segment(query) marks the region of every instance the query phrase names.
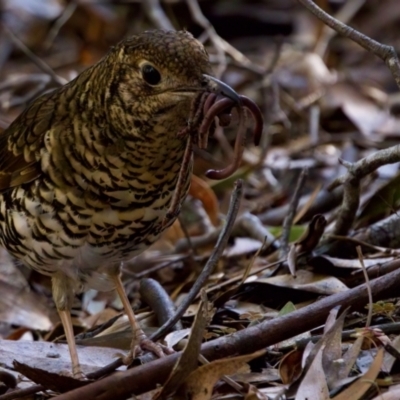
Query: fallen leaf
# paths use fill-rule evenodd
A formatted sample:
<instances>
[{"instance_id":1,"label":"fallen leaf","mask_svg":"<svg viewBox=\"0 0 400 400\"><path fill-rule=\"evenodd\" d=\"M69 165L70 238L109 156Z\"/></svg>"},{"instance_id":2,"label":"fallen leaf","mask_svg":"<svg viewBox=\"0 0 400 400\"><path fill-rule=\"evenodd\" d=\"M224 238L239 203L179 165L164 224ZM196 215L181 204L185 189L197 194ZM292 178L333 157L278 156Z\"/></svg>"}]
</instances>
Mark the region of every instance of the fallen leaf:
<instances>
[{"instance_id":1,"label":"fallen leaf","mask_svg":"<svg viewBox=\"0 0 400 400\"><path fill-rule=\"evenodd\" d=\"M350 399L355 400L360 399L373 384L380 371L383 361L383 357L384 351L381 347L378 351L375 358L372 363L368 371L364 374L350 386L332 399L333 400L346 400Z\"/></svg>"},{"instance_id":2,"label":"fallen leaf","mask_svg":"<svg viewBox=\"0 0 400 400\"><path fill-rule=\"evenodd\" d=\"M19 363L26 364L33 368L38 368L49 372L58 374L64 371L72 371L72 366L67 344L58 344L46 342L36 342L18 341L0 340L0 359L2 364L6 367L12 369L14 360L18 361ZM116 350L109 348L77 346L81 366L84 373L88 373L93 372L116 359Z\"/></svg>"},{"instance_id":3,"label":"fallen leaf","mask_svg":"<svg viewBox=\"0 0 400 400\"><path fill-rule=\"evenodd\" d=\"M212 305L207 301L206 292L203 290L201 295L202 299L199 309L196 315L194 323L186 346L181 356L174 367L167 381L164 385L158 396L155 398L166 399L177 390L189 375L197 367L201 344L203 339L206 326L210 322L212 315Z\"/></svg>"},{"instance_id":4,"label":"fallen leaf","mask_svg":"<svg viewBox=\"0 0 400 400\"><path fill-rule=\"evenodd\" d=\"M257 279L256 283L262 283L267 284L311 292L315 293L328 295L338 293L349 289L340 281L340 280L334 277L320 274L314 274L313 272L304 270L298 270L296 277L288 274L267 278L263 278Z\"/></svg>"},{"instance_id":5,"label":"fallen leaf","mask_svg":"<svg viewBox=\"0 0 400 400\"><path fill-rule=\"evenodd\" d=\"M16 287L10 284L0 280L0 320L7 323L32 329L44 330L46 331L51 329L53 325L50 319L49 305L45 297L40 296L28 289Z\"/></svg>"},{"instance_id":6,"label":"fallen leaf","mask_svg":"<svg viewBox=\"0 0 400 400\"><path fill-rule=\"evenodd\" d=\"M212 395L213 388L217 381L224 375L231 375L237 371L246 363L255 358L259 357L265 353L265 349L251 354L237 357L218 360L202 366L192 372L179 389L176 395L177 399L205 400L209 400Z\"/></svg>"},{"instance_id":7,"label":"fallen leaf","mask_svg":"<svg viewBox=\"0 0 400 400\"><path fill-rule=\"evenodd\" d=\"M208 183L199 177L193 174L192 176L190 189L189 190L189 194L193 197L201 201L205 210L214 226L218 226L219 214L219 205L218 200L214 192L211 188Z\"/></svg>"},{"instance_id":8,"label":"fallen leaf","mask_svg":"<svg viewBox=\"0 0 400 400\"><path fill-rule=\"evenodd\" d=\"M299 386L295 399L296 400L309 400L313 399L324 400L330 400L328 387L325 378L325 374L322 367L322 362L323 354L325 346L323 345L319 349Z\"/></svg>"}]
</instances>

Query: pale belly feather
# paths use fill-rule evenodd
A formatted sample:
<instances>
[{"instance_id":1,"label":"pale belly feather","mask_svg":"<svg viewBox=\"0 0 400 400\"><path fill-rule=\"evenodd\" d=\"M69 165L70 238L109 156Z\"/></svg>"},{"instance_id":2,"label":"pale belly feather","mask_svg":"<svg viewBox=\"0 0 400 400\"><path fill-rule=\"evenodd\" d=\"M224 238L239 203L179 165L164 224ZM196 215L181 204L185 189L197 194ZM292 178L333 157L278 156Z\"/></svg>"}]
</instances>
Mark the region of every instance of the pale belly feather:
<instances>
[{"instance_id":1,"label":"pale belly feather","mask_svg":"<svg viewBox=\"0 0 400 400\"><path fill-rule=\"evenodd\" d=\"M120 209L105 207L100 211L90 210L83 196L79 198L72 193L60 193L59 188L46 197L51 201L47 203L28 195L24 188L20 187L7 194L0 195L0 242L12 254L24 264L44 274L50 275L61 272L77 283L77 290L88 287L103 291L113 289L107 274L123 261L128 260L140 253L156 241L162 232L162 223L172 199L173 191L166 189L149 206ZM131 203L138 204L131 190L121 190L119 194L121 202L127 206ZM14 196L24 200L15 207L7 207ZM53 207L54 199L65 204L61 212ZM79 214L79 209L84 209L84 214ZM187 192L182 198L182 203Z\"/></svg>"}]
</instances>

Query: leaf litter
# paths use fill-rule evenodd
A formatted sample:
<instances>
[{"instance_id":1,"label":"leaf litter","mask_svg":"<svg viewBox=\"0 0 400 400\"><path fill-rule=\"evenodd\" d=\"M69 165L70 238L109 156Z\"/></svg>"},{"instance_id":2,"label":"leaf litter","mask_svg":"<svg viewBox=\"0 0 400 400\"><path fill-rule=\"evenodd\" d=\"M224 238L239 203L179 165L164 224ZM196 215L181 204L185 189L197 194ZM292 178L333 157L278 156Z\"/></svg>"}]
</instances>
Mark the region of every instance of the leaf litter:
<instances>
[{"instance_id":1,"label":"leaf litter","mask_svg":"<svg viewBox=\"0 0 400 400\"><path fill-rule=\"evenodd\" d=\"M398 164L384 165L360 182L359 205L347 220L355 219L344 234L337 235L335 225L348 204L341 188L329 193L325 188L347 170L339 158L352 163L399 142L398 98L389 68L346 38L321 34L325 26L304 9L295 8L291 2L229 2L219 0L213 5L199 2L200 8L215 25L216 32L208 31L207 47L216 69L223 72L222 79L259 104L266 120L260 148L247 145L241 166L234 176L216 183L206 178L205 171L229 164L234 142L234 129L226 128L210 139L209 154L196 150L192 188L179 219L154 247L126 264L123 277L130 299L147 335L154 334L162 323L162 312L140 298L138 281L146 276L156 279L177 307L185 299L212 251L224 224L234 180L244 179L244 194L232 235L204 289L208 296L198 294L181 319L182 326L162 337L168 345L181 352L164 382L154 381L147 393L134 392L143 400L155 398L234 399L400 399L397 377L399 369L399 300L395 292L373 298L371 327L366 327L368 303L346 310L334 308L324 324L319 323L292 336L289 322L286 338L253 352L239 351L233 341L216 359L202 359L201 347L216 340L233 337L240 342L240 333L314 305L331 296L344 295L366 281L355 246L362 245L363 261L370 280L399 269ZM30 57L7 34L0 37L0 128L5 128L33 98L70 79L105 53L108 47L127 34L156 27L144 3L78 2L71 7L62 1L5 2L5 20L8 28L55 72L39 71ZM63 374L70 370L69 357L50 294L49 279L17 266L4 252L0 252L0 365L0 396L35 387L42 398L100 382L94 376L82 383ZM129 348L130 327L119 313L122 308L114 293L89 292L76 300L72 316L84 372L88 375L113 362ZM383 43L395 42L399 15L397 3L361 2L357 13L346 16L346 2L325 2L331 15L341 9L346 22ZM181 22L186 10L184 2L176 2L163 17L173 16L177 28L187 28L200 36L197 13ZM307 166L308 175L298 194L298 208L294 207L293 197L300 170ZM289 211L296 215L287 233L281 228ZM284 234L289 237L289 253L283 257L280 251ZM138 362L153 361L143 356ZM383 16L393 13L387 23Z\"/></svg>"}]
</instances>

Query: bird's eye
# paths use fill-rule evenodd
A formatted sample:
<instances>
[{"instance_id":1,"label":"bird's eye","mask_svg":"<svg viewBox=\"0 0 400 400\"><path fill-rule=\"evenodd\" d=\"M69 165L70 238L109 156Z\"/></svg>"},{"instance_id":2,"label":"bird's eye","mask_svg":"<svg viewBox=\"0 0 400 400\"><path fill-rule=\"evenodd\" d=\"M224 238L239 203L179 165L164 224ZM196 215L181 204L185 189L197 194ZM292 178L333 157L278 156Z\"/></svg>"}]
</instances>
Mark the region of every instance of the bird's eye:
<instances>
[{"instance_id":1,"label":"bird's eye","mask_svg":"<svg viewBox=\"0 0 400 400\"><path fill-rule=\"evenodd\" d=\"M159 72L156 68L149 64L144 64L141 69L143 79L150 85L157 85L161 80L161 76Z\"/></svg>"}]
</instances>

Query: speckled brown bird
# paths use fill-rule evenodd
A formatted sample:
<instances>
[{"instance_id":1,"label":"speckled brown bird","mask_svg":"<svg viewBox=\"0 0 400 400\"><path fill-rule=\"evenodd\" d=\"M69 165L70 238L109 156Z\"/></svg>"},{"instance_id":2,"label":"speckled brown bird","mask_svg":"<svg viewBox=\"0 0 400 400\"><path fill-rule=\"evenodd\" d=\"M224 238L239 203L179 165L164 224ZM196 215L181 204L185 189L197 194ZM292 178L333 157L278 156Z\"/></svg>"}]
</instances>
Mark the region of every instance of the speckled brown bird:
<instances>
[{"instance_id":1,"label":"speckled brown bird","mask_svg":"<svg viewBox=\"0 0 400 400\"><path fill-rule=\"evenodd\" d=\"M218 92L237 101L237 95L233 90L209 75L211 70L208 56L202 44L186 32L148 31L125 40L113 47L103 59L64 86L35 100L0 136L0 242L15 258L27 266L52 277L53 295L68 340L74 376L82 376L75 345L70 315L73 295L87 287L103 290L117 289L134 331L135 353L139 348L148 348L162 357L162 348L147 340L136 321L120 279L120 263L133 257L154 243L165 228L174 221L176 214L164 223L174 195L187 141L180 132L187 126L193 99L203 92ZM182 204L189 188L191 171L191 160L183 178L183 188L177 201Z\"/></svg>"}]
</instances>

